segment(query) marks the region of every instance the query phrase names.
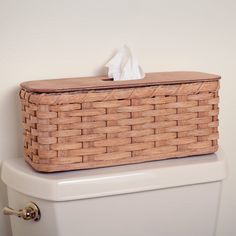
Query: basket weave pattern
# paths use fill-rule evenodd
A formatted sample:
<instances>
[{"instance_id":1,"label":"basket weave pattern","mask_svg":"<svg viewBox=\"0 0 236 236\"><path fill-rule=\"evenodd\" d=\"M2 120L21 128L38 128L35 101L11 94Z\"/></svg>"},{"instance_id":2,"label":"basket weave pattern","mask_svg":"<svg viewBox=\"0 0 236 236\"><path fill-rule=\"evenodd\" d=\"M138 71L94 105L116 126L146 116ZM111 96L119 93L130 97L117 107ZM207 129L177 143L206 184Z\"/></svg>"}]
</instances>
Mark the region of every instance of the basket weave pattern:
<instances>
[{"instance_id":1,"label":"basket weave pattern","mask_svg":"<svg viewBox=\"0 0 236 236\"><path fill-rule=\"evenodd\" d=\"M20 95L22 104L25 159L37 170L47 172L98 167L133 163L211 153L216 151L218 147L217 141L218 137L218 97L219 81L202 82L168 85L164 85L119 89L108 89L99 91L40 94L29 92L22 89Z\"/></svg>"}]
</instances>

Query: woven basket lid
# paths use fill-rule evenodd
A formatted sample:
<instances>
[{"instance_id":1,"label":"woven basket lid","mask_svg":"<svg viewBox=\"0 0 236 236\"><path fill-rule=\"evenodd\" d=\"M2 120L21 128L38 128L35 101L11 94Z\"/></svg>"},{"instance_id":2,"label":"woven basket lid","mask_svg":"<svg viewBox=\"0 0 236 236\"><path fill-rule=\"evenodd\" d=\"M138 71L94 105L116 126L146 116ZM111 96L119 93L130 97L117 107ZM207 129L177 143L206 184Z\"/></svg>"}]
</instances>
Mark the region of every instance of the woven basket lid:
<instances>
[{"instance_id":1,"label":"woven basket lid","mask_svg":"<svg viewBox=\"0 0 236 236\"><path fill-rule=\"evenodd\" d=\"M151 73L147 73L144 79L136 80L118 81L114 81L105 76L88 77L70 78L59 79L43 80L29 81L21 83L20 87L30 92L41 93L55 93L77 91L99 90L119 88L143 87L145 86L160 85L177 84L195 82L200 82L211 81L220 79L220 76L212 74L205 73L199 72L185 72L181 71L179 72L167 72Z\"/></svg>"}]
</instances>

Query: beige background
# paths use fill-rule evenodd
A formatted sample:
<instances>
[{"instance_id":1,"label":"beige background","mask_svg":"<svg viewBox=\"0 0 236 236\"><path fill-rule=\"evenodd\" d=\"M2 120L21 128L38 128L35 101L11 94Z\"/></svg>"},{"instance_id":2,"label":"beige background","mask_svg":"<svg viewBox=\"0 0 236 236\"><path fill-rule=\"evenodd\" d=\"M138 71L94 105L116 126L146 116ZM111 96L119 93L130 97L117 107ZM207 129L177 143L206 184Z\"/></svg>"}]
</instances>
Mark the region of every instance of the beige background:
<instances>
[{"instance_id":1,"label":"beige background","mask_svg":"<svg viewBox=\"0 0 236 236\"><path fill-rule=\"evenodd\" d=\"M218 228L218 236L236 236L236 170L236 160L234 147L236 127L235 122L236 116L236 1L200 0L196 1L186 0L173 1L165 0L102 0L98 1L84 0L0 0L0 160L17 157L22 158L22 148L19 111L19 102L17 98L18 84L25 80L104 74L103 65L116 49L120 47L125 43L132 48L146 72L156 71L193 70L222 74L221 92L220 143L228 157L229 175L224 183ZM8 219L0 214L0 236L11 236ZM0 183L0 208L6 204L5 186Z\"/></svg>"}]
</instances>

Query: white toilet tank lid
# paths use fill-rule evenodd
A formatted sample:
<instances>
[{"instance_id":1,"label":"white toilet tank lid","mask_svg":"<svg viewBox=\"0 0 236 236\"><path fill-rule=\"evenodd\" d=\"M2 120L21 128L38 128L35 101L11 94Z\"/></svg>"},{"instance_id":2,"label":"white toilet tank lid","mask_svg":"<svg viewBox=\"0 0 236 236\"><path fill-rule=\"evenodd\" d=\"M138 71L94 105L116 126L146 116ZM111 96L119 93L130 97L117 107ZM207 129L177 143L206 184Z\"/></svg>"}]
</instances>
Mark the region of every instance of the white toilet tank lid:
<instances>
[{"instance_id":1,"label":"white toilet tank lid","mask_svg":"<svg viewBox=\"0 0 236 236\"><path fill-rule=\"evenodd\" d=\"M29 165L24 162L23 158L8 159L3 162L2 169L2 179L7 186L17 191L30 196L42 199L56 201L64 201L98 197L144 191L196 184L218 181L224 180L226 174L225 165L225 159L221 150L215 154L185 158L159 161L150 162L141 164L86 170L82 170L47 174L35 172Z\"/></svg>"}]
</instances>

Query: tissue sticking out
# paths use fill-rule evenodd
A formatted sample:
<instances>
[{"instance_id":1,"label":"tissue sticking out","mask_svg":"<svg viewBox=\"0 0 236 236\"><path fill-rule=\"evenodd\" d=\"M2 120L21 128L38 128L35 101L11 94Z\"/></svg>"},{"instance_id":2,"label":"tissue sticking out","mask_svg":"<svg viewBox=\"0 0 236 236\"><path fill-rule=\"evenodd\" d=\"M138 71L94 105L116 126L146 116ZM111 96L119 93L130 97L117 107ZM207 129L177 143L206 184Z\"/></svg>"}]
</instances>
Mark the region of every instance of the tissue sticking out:
<instances>
[{"instance_id":1,"label":"tissue sticking out","mask_svg":"<svg viewBox=\"0 0 236 236\"><path fill-rule=\"evenodd\" d=\"M139 65L137 60L132 54L131 50L125 45L116 53L106 65L107 68L108 66L108 77L114 79L114 81L125 80L133 80L142 79L146 76L145 75L142 69Z\"/></svg>"}]
</instances>

